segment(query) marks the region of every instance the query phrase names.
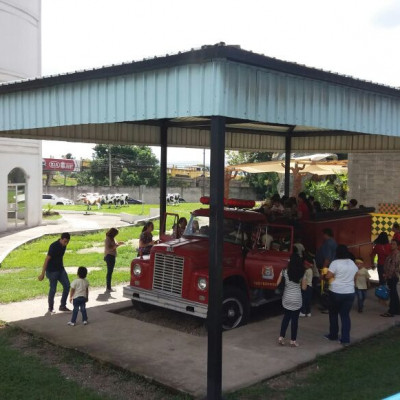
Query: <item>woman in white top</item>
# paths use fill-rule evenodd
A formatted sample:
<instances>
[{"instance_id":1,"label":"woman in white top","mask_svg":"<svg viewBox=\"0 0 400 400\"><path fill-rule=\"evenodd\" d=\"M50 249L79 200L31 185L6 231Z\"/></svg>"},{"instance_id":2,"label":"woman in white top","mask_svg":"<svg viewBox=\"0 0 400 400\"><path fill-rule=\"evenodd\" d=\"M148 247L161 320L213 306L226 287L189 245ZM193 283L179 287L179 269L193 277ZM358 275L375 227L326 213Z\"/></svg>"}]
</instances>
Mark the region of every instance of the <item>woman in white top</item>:
<instances>
[{"instance_id":1,"label":"woman in white top","mask_svg":"<svg viewBox=\"0 0 400 400\"><path fill-rule=\"evenodd\" d=\"M282 270L281 274L278 279L277 284L279 285L282 279L284 278L285 284L282 301L282 303L284 310L284 314L281 325L280 334L277 342L281 345L285 345L285 335L290 321L291 323L291 335L290 346L297 347L298 343L296 342L297 336L299 314L302 305L301 284L302 278L304 274L304 267L303 262L299 255L295 252L294 252L289 262L287 269Z\"/></svg>"},{"instance_id":2,"label":"woman in white top","mask_svg":"<svg viewBox=\"0 0 400 400\"><path fill-rule=\"evenodd\" d=\"M338 318L340 315L341 323L341 334L340 343L347 346L350 342L350 330L351 326L350 313L355 295L355 283L354 279L358 269L355 263L350 258L351 255L345 245L338 245L336 252L336 259L331 262L326 278L328 280L334 278L330 285L329 300L329 319L330 325L329 334L325 335L326 339L334 341L338 340L339 327Z\"/></svg>"}]
</instances>

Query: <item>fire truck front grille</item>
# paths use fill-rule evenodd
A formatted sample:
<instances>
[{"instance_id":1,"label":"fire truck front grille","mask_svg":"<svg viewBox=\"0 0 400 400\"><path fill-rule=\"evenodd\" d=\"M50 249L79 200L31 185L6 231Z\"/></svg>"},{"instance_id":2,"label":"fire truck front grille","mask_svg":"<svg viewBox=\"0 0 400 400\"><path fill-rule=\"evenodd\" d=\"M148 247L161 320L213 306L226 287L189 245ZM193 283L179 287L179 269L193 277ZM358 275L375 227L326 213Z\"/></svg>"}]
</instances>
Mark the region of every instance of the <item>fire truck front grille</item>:
<instances>
[{"instance_id":1,"label":"fire truck front grille","mask_svg":"<svg viewBox=\"0 0 400 400\"><path fill-rule=\"evenodd\" d=\"M153 289L158 290L179 296L181 296L182 292L183 270L184 262L184 258L169 254L155 253L155 261L153 283Z\"/></svg>"}]
</instances>

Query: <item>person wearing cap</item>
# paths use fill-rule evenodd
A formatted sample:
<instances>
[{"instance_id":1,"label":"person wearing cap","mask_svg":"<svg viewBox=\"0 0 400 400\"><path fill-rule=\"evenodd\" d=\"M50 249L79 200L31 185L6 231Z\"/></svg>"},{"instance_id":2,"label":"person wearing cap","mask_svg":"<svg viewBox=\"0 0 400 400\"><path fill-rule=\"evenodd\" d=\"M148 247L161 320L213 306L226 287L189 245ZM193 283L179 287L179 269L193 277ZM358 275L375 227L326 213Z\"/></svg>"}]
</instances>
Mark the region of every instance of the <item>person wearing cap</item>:
<instances>
[{"instance_id":1,"label":"person wearing cap","mask_svg":"<svg viewBox=\"0 0 400 400\"><path fill-rule=\"evenodd\" d=\"M355 263L358 267L358 271L355 277L355 290L357 298L358 304L358 312L361 313L363 312L365 298L366 300L367 290L369 286L369 280L371 277L367 269L364 265L364 261L360 258L357 259L355 259Z\"/></svg>"}]
</instances>

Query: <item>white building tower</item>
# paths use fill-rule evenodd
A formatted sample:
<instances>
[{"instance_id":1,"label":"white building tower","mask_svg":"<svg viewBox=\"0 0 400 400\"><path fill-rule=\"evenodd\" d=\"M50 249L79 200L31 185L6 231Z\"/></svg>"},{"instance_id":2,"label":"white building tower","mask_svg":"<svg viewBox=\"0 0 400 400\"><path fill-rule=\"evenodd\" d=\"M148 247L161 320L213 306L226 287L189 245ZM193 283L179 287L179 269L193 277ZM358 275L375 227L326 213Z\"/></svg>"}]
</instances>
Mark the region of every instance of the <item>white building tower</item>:
<instances>
[{"instance_id":1,"label":"white building tower","mask_svg":"<svg viewBox=\"0 0 400 400\"><path fill-rule=\"evenodd\" d=\"M0 232L11 229L35 226L41 223L42 162L41 147L41 141L6 138L0 138ZM41 0L0 0L0 82L12 81L41 76Z\"/></svg>"}]
</instances>

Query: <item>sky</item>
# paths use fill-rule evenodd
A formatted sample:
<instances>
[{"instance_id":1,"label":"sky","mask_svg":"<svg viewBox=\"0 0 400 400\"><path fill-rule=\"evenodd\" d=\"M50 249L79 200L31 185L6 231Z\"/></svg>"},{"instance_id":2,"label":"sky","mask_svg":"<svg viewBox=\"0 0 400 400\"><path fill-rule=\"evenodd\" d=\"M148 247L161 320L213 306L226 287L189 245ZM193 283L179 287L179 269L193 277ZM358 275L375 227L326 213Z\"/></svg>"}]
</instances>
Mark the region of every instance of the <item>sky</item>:
<instances>
[{"instance_id":1,"label":"sky","mask_svg":"<svg viewBox=\"0 0 400 400\"><path fill-rule=\"evenodd\" d=\"M201 0L42 0L42 72L44 76L126 62L135 61L197 48L222 42L268 56L391 86L400 87L400 54L398 50L400 39L400 0L278 0ZM75 158L91 158L93 145L56 142L43 142L43 156L58 158L70 151ZM168 149L168 164L184 164L201 163L203 159L203 149L184 151L177 149ZM153 148L154 152L159 159L159 148ZM205 163L209 163L209 154L207 150Z\"/></svg>"}]
</instances>

